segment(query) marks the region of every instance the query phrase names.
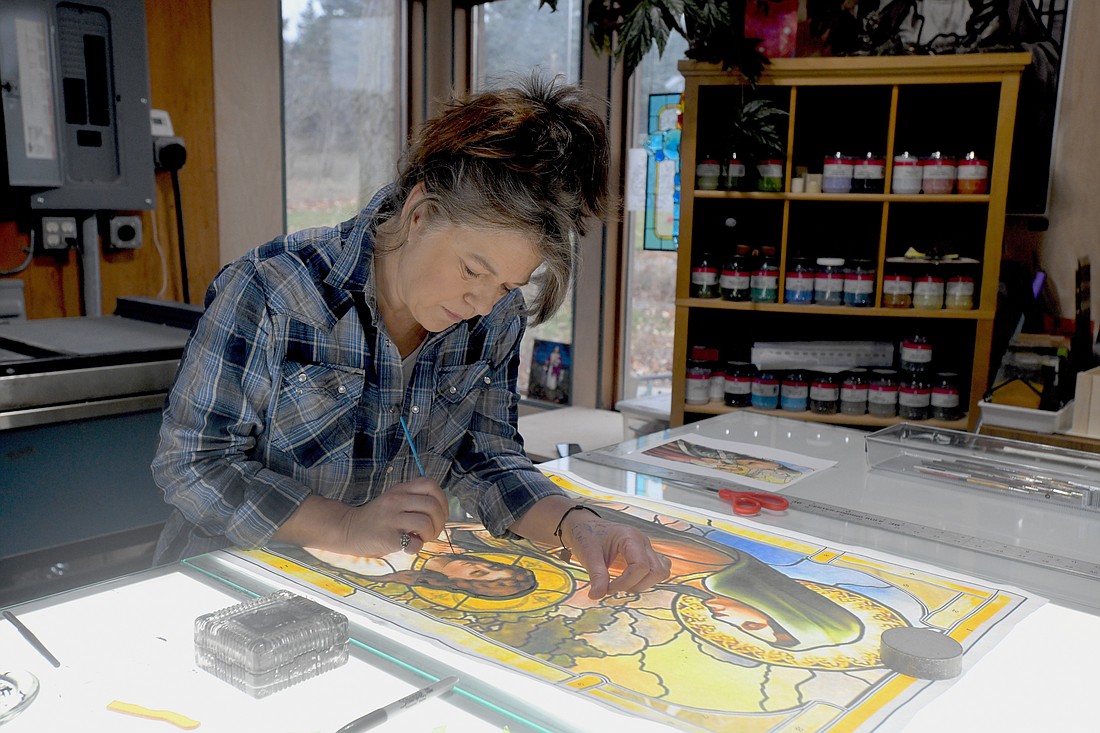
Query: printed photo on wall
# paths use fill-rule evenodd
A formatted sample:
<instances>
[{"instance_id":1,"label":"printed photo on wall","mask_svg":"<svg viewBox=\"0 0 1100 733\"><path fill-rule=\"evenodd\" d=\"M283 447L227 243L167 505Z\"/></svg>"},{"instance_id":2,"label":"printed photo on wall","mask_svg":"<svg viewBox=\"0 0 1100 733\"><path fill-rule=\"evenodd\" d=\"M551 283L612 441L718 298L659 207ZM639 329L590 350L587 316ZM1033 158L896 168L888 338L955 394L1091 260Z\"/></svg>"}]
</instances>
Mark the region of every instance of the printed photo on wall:
<instances>
[{"instance_id":1,"label":"printed photo on wall","mask_svg":"<svg viewBox=\"0 0 1100 733\"><path fill-rule=\"evenodd\" d=\"M535 339L527 397L566 405L570 402L571 382L571 353L569 344L539 340Z\"/></svg>"}]
</instances>

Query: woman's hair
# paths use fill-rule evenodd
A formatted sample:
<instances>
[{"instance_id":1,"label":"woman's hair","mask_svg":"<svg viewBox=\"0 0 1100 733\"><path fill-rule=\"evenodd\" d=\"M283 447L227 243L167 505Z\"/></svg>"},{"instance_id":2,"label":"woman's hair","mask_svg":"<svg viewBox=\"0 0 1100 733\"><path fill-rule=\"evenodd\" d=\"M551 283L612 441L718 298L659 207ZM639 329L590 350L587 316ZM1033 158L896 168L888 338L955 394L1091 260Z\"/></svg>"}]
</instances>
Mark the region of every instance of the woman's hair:
<instances>
[{"instance_id":1,"label":"woman's hair","mask_svg":"<svg viewBox=\"0 0 1100 733\"><path fill-rule=\"evenodd\" d=\"M393 189L376 226L380 253L399 247L405 238L408 224L398 213L416 184L423 184L426 196L420 203L429 221L469 227L517 231L532 238L542 264L532 279L539 289L527 311L535 324L548 320L561 304L572 282L577 261L577 237L585 232L585 219L603 215L608 193L609 152L605 116L578 87L545 78L537 71L511 87L487 91L450 104L440 115L428 121L410 142Z\"/></svg>"},{"instance_id":2,"label":"woman's hair","mask_svg":"<svg viewBox=\"0 0 1100 733\"><path fill-rule=\"evenodd\" d=\"M511 571L511 577L491 580L464 578L455 578L434 570L423 568L416 570L403 570L373 578L377 580L399 583L410 586L421 586L440 590L463 593L480 598L502 600L522 596L535 589L537 583L534 573L527 568L485 561L488 564Z\"/></svg>"}]
</instances>

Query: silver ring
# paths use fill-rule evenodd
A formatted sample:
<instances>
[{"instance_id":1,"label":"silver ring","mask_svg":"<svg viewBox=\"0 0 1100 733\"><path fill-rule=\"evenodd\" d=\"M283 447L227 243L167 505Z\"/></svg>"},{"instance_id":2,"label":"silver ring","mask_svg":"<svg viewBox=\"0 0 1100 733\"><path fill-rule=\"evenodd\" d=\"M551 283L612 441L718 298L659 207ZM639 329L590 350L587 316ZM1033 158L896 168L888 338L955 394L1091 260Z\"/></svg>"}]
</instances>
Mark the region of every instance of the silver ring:
<instances>
[{"instance_id":1,"label":"silver ring","mask_svg":"<svg viewBox=\"0 0 1100 733\"><path fill-rule=\"evenodd\" d=\"M403 532L401 535L400 540L401 549L403 550L407 549L410 543L411 539L408 533Z\"/></svg>"}]
</instances>

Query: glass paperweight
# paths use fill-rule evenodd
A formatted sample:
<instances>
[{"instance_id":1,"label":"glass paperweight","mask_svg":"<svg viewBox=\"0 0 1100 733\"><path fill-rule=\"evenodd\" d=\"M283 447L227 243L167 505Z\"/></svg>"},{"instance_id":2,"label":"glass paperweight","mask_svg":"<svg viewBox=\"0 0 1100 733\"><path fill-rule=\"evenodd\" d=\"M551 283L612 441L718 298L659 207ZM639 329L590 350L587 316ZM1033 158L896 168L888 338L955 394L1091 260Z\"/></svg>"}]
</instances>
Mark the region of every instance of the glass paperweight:
<instances>
[{"instance_id":1,"label":"glass paperweight","mask_svg":"<svg viewBox=\"0 0 1100 733\"><path fill-rule=\"evenodd\" d=\"M196 663L201 668L256 698L261 698L344 664L348 658L348 618L342 614L285 590L280 591L198 617L195 622Z\"/></svg>"},{"instance_id":2,"label":"glass paperweight","mask_svg":"<svg viewBox=\"0 0 1100 733\"><path fill-rule=\"evenodd\" d=\"M16 716L29 706L37 696L39 689L38 679L30 672L19 670L17 671L0 671L0 725Z\"/></svg>"}]
</instances>

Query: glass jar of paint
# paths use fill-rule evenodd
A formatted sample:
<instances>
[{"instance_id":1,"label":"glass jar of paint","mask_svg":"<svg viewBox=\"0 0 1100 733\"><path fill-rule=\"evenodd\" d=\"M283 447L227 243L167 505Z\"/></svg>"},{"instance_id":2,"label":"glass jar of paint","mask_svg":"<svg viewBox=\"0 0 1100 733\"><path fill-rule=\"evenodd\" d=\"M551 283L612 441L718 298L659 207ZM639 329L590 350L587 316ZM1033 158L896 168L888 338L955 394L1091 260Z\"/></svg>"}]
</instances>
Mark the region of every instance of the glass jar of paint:
<instances>
[{"instance_id":1,"label":"glass jar of paint","mask_svg":"<svg viewBox=\"0 0 1100 733\"><path fill-rule=\"evenodd\" d=\"M976 152L969 152L957 164L957 193L962 194L979 195L988 193L989 161L978 158Z\"/></svg>"},{"instance_id":2,"label":"glass jar of paint","mask_svg":"<svg viewBox=\"0 0 1100 733\"><path fill-rule=\"evenodd\" d=\"M757 176L757 190L764 192L777 192L782 191L784 174L783 171L783 161L778 159L765 159L757 162L756 166Z\"/></svg>"},{"instance_id":3,"label":"glass jar of paint","mask_svg":"<svg viewBox=\"0 0 1100 733\"><path fill-rule=\"evenodd\" d=\"M690 292L692 298L716 298L720 296L718 281L719 276L717 264L712 253L704 251L699 259L691 270L691 285Z\"/></svg>"},{"instance_id":4,"label":"glass jar of paint","mask_svg":"<svg viewBox=\"0 0 1100 733\"><path fill-rule=\"evenodd\" d=\"M752 363L733 361L729 361L726 366L725 375L725 385L724 400L726 405L734 407L746 407L751 405L753 379L758 371Z\"/></svg>"},{"instance_id":5,"label":"glass jar of paint","mask_svg":"<svg viewBox=\"0 0 1100 733\"><path fill-rule=\"evenodd\" d=\"M898 416L907 420L924 420L930 417L931 385L923 375L910 375L902 379L898 389Z\"/></svg>"},{"instance_id":6,"label":"glass jar of paint","mask_svg":"<svg viewBox=\"0 0 1100 733\"><path fill-rule=\"evenodd\" d=\"M823 257L816 260L816 271L814 285L814 302L820 305L838 306L843 304L844 281L844 259Z\"/></svg>"},{"instance_id":7,"label":"glass jar of paint","mask_svg":"<svg viewBox=\"0 0 1100 733\"><path fill-rule=\"evenodd\" d=\"M907 152L894 157L891 189L894 194L912 195L920 193L922 184L922 171L919 159Z\"/></svg>"},{"instance_id":8,"label":"glass jar of paint","mask_svg":"<svg viewBox=\"0 0 1100 733\"><path fill-rule=\"evenodd\" d=\"M942 309L944 301L944 281L942 277L930 274L915 277L913 288L913 308L920 309L936 310Z\"/></svg>"},{"instance_id":9,"label":"glass jar of paint","mask_svg":"<svg viewBox=\"0 0 1100 733\"><path fill-rule=\"evenodd\" d=\"M870 379L868 370L864 368L853 368L841 374L840 414L862 415L867 412L868 395Z\"/></svg>"},{"instance_id":10,"label":"glass jar of paint","mask_svg":"<svg viewBox=\"0 0 1100 733\"><path fill-rule=\"evenodd\" d=\"M883 307L890 308L908 308L912 307L913 281L910 276L899 274L885 274L883 281Z\"/></svg>"},{"instance_id":11,"label":"glass jar of paint","mask_svg":"<svg viewBox=\"0 0 1100 733\"><path fill-rule=\"evenodd\" d=\"M823 164L822 193L846 194L851 192L853 180L853 159L838 152L825 157Z\"/></svg>"},{"instance_id":12,"label":"glass jar of paint","mask_svg":"<svg viewBox=\"0 0 1100 733\"><path fill-rule=\"evenodd\" d=\"M750 301L751 291L752 262L749 254L751 249L746 245L737 245L734 254L722 267L719 283L722 298L731 301Z\"/></svg>"},{"instance_id":13,"label":"glass jar of paint","mask_svg":"<svg viewBox=\"0 0 1100 733\"><path fill-rule=\"evenodd\" d=\"M814 291L815 269L809 258L795 257L788 260L784 288L784 302L788 304L807 305L813 303Z\"/></svg>"},{"instance_id":14,"label":"glass jar of paint","mask_svg":"<svg viewBox=\"0 0 1100 733\"><path fill-rule=\"evenodd\" d=\"M809 386L806 375L799 371L792 371L786 373L782 379L780 395L780 408L789 411L806 411L808 406Z\"/></svg>"},{"instance_id":15,"label":"glass jar of paint","mask_svg":"<svg viewBox=\"0 0 1100 733\"><path fill-rule=\"evenodd\" d=\"M868 194L882 194L885 190L885 158L868 152L862 157L853 159L853 173L851 189L851 193Z\"/></svg>"},{"instance_id":16,"label":"glass jar of paint","mask_svg":"<svg viewBox=\"0 0 1100 733\"><path fill-rule=\"evenodd\" d=\"M954 191L957 167L954 158L937 151L921 161L922 183L923 194L950 194Z\"/></svg>"},{"instance_id":17,"label":"glass jar of paint","mask_svg":"<svg viewBox=\"0 0 1100 733\"><path fill-rule=\"evenodd\" d=\"M958 310L969 310L974 308L973 298L975 286L973 278L968 276L954 276L949 278L945 284L945 291L944 308Z\"/></svg>"},{"instance_id":18,"label":"glass jar of paint","mask_svg":"<svg viewBox=\"0 0 1100 733\"><path fill-rule=\"evenodd\" d=\"M840 390L840 382L837 374L825 373L818 373L812 378L809 397L809 405L810 411L816 414L835 414L839 412Z\"/></svg>"},{"instance_id":19,"label":"glass jar of paint","mask_svg":"<svg viewBox=\"0 0 1100 733\"><path fill-rule=\"evenodd\" d=\"M902 339L899 346L899 366L902 371L912 373L921 373L930 371L933 358L933 347L929 340L923 335L913 335Z\"/></svg>"},{"instance_id":20,"label":"glass jar of paint","mask_svg":"<svg viewBox=\"0 0 1100 733\"><path fill-rule=\"evenodd\" d=\"M940 372L935 375L932 384L932 391L930 401L932 418L947 421L960 420L964 415L961 405L960 392L960 380L958 374L950 372Z\"/></svg>"},{"instance_id":21,"label":"glass jar of paint","mask_svg":"<svg viewBox=\"0 0 1100 733\"><path fill-rule=\"evenodd\" d=\"M719 362L712 362L710 366L711 370L709 382L709 401L719 402L720 403L724 401L725 383L725 367Z\"/></svg>"},{"instance_id":22,"label":"glass jar of paint","mask_svg":"<svg viewBox=\"0 0 1100 733\"><path fill-rule=\"evenodd\" d=\"M729 155L724 167L724 171L722 187L726 190L733 191L739 191L744 190L746 175L746 167L744 162L735 151Z\"/></svg>"},{"instance_id":23,"label":"glass jar of paint","mask_svg":"<svg viewBox=\"0 0 1100 733\"><path fill-rule=\"evenodd\" d=\"M868 399L867 408L870 415L877 417L893 417L897 415L898 392L898 374L896 370L884 368L872 369L868 391Z\"/></svg>"},{"instance_id":24,"label":"glass jar of paint","mask_svg":"<svg viewBox=\"0 0 1100 733\"><path fill-rule=\"evenodd\" d=\"M711 373L710 365L706 362L695 360L689 360L687 366L685 392L685 403L696 405L707 404L710 400L709 386Z\"/></svg>"},{"instance_id":25,"label":"glass jar of paint","mask_svg":"<svg viewBox=\"0 0 1100 733\"><path fill-rule=\"evenodd\" d=\"M695 177L695 188L698 190L718 190L720 182L721 168L718 159L709 156L705 156L696 164Z\"/></svg>"},{"instance_id":26,"label":"glass jar of paint","mask_svg":"<svg viewBox=\"0 0 1100 733\"><path fill-rule=\"evenodd\" d=\"M751 280L751 301L759 303L774 303L778 301L778 282L779 268L776 260L775 247L761 247L761 258L753 272Z\"/></svg>"},{"instance_id":27,"label":"glass jar of paint","mask_svg":"<svg viewBox=\"0 0 1100 733\"><path fill-rule=\"evenodd\" d=\"M753 379L751 404L753 408L768 410L778 410L780 385L779 380L774 372L766 370L759 370Z\"/></svg>"},{"instance_id":28,"label":"glass jar of paint","mask_svg":"<svg viewBox=\"0 0 1100 733\"><path fill-rule=\"evenodd\" d=\"M864 259L849 260L844 272L844 286L843 295L844 305L855 307L869 307L874 305L875 268L871 261Z\"/></svg>"}]
</instances>

